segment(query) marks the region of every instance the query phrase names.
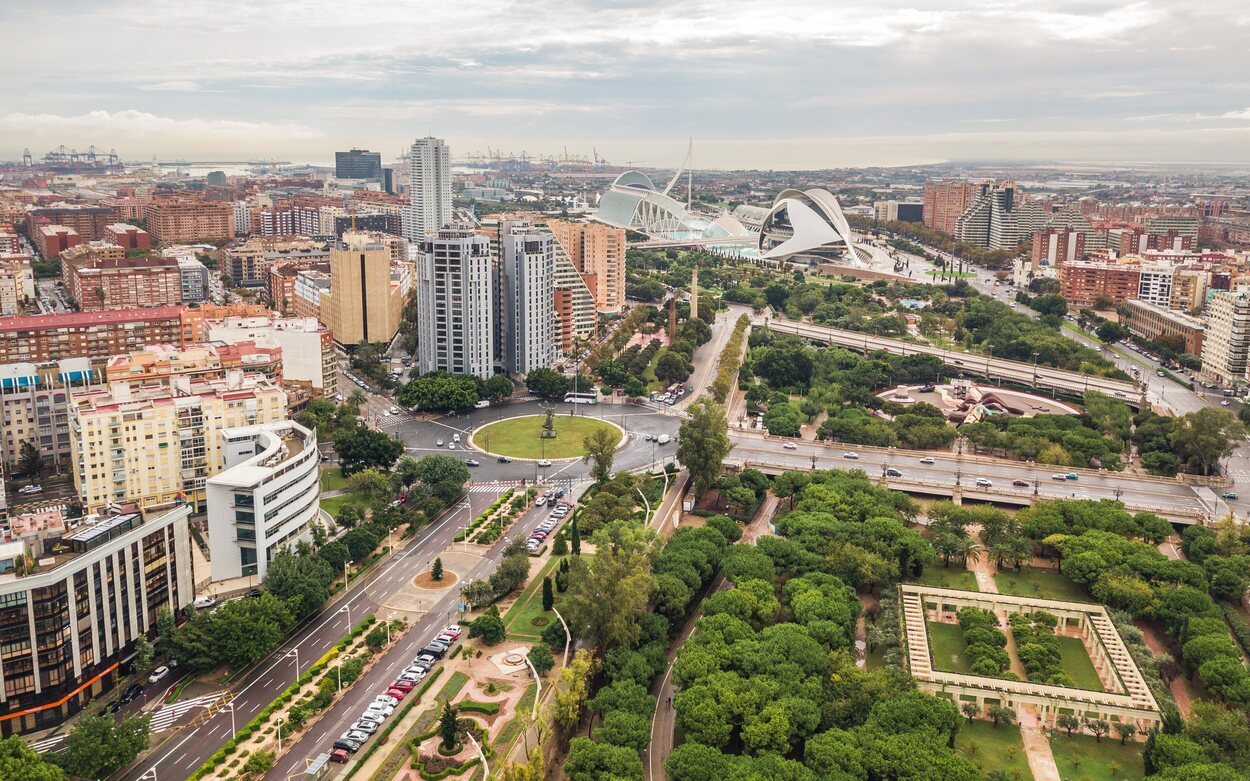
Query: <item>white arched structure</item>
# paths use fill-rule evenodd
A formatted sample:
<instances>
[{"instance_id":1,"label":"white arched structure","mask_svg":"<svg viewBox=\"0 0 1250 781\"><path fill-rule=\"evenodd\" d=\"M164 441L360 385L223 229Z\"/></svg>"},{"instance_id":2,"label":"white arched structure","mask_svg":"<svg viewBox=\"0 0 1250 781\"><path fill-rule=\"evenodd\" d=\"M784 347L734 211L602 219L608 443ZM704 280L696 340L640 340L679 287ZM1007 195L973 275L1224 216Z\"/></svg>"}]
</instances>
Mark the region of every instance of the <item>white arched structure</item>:
<instances>
[{"instance_id":1,"label":"white arched structure","mask_svg":"<svg viewBox=\"0 0 1250 781\"><path fill-rule=\"evenodd\" d=\"M856 259L853 237L850 227L835 197L826 190L813 188L805 191L789 188L780 192L762 223L759 238L759 249L762 259L782 261L797 257L830 260L844 253L852 259Z\"/></svg>"},{"instance_id":2,"label":"white arched structure","mask_svg":"<svg viewBox=\"0 0 1250 781\"><path fill-rule=\"evenodd\" d=\"M670 236L702 231L701 221L691 215L684 205L665 193L658 190L650 178L641 172L631 170L620 174L600 199L596 219L612 226L636 230L655 235Z\"/></svg>"}]
</instances>

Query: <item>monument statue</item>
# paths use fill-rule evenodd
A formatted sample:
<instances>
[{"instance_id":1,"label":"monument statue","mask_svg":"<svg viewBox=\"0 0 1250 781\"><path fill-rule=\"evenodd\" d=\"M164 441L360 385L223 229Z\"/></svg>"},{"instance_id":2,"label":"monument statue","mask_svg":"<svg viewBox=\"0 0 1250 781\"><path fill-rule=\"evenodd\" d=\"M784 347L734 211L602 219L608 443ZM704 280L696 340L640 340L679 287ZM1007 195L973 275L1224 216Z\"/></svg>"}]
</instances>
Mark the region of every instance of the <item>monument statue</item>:
<instances>
[{"instance_id":1,"label":"monument statue","mask_svg":"<svg viewBox=\"0 0 1250 781\"><path fill-rule=\"evenodd\" d=\"M554 428L554 418L556 410L554 405L548 403L544 403L539 406L544 412L546 417L543 425L543 429L540 433L540 438L557 438L557 433Z\"/></svg>"}]
</instances>

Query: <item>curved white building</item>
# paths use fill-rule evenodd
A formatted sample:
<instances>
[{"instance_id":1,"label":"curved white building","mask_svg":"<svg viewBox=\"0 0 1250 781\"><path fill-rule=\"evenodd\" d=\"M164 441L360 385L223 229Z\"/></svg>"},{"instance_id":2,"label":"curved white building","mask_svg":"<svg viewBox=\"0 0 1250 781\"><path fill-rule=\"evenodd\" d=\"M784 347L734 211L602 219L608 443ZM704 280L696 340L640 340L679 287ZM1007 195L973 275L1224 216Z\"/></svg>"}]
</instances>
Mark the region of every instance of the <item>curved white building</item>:
<instances>
[{"instance_id":1,"label":"curved white building","mask_svg":"<svg viewBox=\"0 0 1250 781\"><path fill-rule=\"evenodd\" d=\"M794 259L827 261L843 255L854 257L854 243L850 227L835 196L826 190L815 188L804 191L787 188L778 194L771 209L762 221L759 236L760 257L766 260L785 261Z\"/></svg>"},{"instance_id":2,"label":"curved white building","mask_svg":"<svg viewBox=\"0 0 1250 781\"><path fill-rule=\"evenodd\" d=\"M315 432L287 419L281 422L254 426L220 429L226 469L207 481L208 522L212 580L216 581L245 576L265 577L268 562L281 550L311 536L311 525L318 516L320 487L320 457Z\"/></svg>"}]
</instances>

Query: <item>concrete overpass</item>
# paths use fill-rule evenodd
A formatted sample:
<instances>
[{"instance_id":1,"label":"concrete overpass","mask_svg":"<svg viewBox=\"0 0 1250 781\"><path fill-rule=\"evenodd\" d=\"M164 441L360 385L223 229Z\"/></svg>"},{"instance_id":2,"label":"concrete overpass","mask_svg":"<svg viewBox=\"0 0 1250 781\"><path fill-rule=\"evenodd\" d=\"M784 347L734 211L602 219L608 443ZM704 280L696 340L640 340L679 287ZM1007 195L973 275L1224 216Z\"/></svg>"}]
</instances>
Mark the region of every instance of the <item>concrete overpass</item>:
<instances>
[{"instance_id":1,"label":"concrete overpass","mask_svg":"<svg viewBox=\"0 0 1250 781\"><path fill-rule=\"evenodd\" d=\"M961 371L1017 383L1032 388L1052 390L1079 395L1091 389L1119 398L1134 406L1141 405L1141 390L1135 383L1035 365L1030 363L976 354L790 320L766 318L763 324L778 332L798 335L813 341L865 352L880 350L899 355L925 354L940 358L946 365L956 367Z\"/></svg>"},{"instance_id":2,"label":"concrete overpass","mask_svg":"<svg viewBox=\"0 0 1250 781\"><path fill-rule=\"evenodd\" d=\"M1180 524L1208 523L1229 514L1230 508L1214 489L1173 478L1133 475L1103 470L1077 469L971 455L795 440L731 428L729 434L734 446L726 460L726 465L755 468L768 474L817 469L860 469L889 488L919 496L971 500L1021 506L1048 499L1112 499L1122 502L1130 512L1150 511ZM1054 474L1076 472L1078 480L1055 480ZM895 468L902 475L885 477L885 469ZM991 481L989 486L975 484L979 477ZM934 464L921 464L921 458L933 458ZM1015 479L1027 482L1026 486L1013 486ZM844 458L846 452L854 452L859 458ZM785 443L793 443L796 449L785 449Z\"/></svg>"}]
</instances>

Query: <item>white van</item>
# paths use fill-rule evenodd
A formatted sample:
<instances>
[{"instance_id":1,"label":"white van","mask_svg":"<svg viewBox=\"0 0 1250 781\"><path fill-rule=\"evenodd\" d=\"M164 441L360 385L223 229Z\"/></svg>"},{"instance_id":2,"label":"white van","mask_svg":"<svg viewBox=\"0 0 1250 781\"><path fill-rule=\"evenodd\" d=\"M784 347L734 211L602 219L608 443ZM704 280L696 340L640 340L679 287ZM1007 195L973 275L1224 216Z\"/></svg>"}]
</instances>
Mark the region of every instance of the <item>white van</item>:
<instances>
[{"instance_id":1,"label":"white van","mask_svg":"<svg viewBox=\"0 0 1250 781\"><path fill-rule=\"evenodd\" d=\"M668 434L663 434L658 437L657 441L659 445L665 445L671 442L671 438Z\"/></svg>"},{"instance_id":2,"label":"white van","mask_svg":"<svg viewBox=\"0 0 1250 781\"><path fill-rule=\"evenodd\" d=\"M490 405L490 400L480 400L475 403L475 409L481 409L488 408Z\"/></svg>"}]
</instances>

